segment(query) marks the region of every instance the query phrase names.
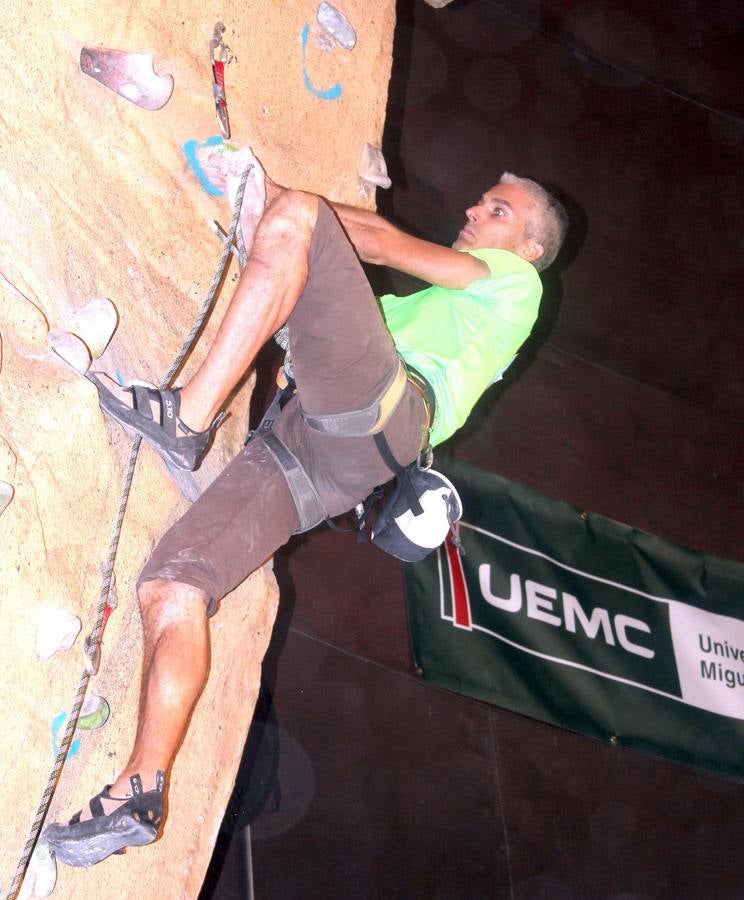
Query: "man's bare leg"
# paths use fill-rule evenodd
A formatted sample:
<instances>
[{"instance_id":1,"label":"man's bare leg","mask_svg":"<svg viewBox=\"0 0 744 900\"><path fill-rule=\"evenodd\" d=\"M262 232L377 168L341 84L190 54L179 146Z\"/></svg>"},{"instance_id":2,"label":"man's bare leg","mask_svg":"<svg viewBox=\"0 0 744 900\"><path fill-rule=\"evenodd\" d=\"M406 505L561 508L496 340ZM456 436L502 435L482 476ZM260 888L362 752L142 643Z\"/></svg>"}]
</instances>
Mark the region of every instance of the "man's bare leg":
<instances>
[{"instance_id":1,"label":"man's bare leg","mask_svg":"<svg viewBox=\"0 0 744 900\"><path fill-rule=\"evenodd\" d=\"M184 738L190 717L206 681L209 665L209 636L205 594L191 586L171 581L160 580L143 583L138 591L143 628L143 655L138 724L134 747L127 763L109 791L114 800L101 799L107 816L131 795L130 776L140 774L144 792L155 789L157 770L168 771ZM91 817L87 808L82 811L81 822Z\"/></svg>"},{"instance_id":2,"label":"man's bare leg","mask_svg":"<svg viewBox=\"0 0 744 900\"><path fill-rule=\"evenodd\" d=\"M287 319L300 296L307 278L308 253L318 212L318 198L313 195L281 190L270 201L256 231L252 254L242 275L214 342L200 368L181 392L181 418L195 430L207 427L249 367L261 346ZM181 583L161 580L143 583L139 591L144 633L143 662L137 735L129 760L110 790L111 799L102 798L103 814L108 816L131 795L130 775L139 774L144 792L154 789L157 770L168 771L185 735L191 714L204 686L209 666L209 637L204 593ZM81 823L91 818L89 807L81 812Z\"/></svg>"},{"instance_id":3,"label":"man's bare leg","mask_svg":"<svg viewBox=\"0 0 744 900\"><path fill-rule=\"evenodd\" d=\"M269 204L257 228L252 253L214 341L202 365L181 393L181 412L183 420L197 431L207 427L250 365L261 346L285 322L295 305L307 279L307 257L319 203L314 195L283 191ZM128 763L110 791L115 798L128 796L130 775L140 773L144 791L154 787L156 771L169 769L184 736L194 706L202 690L208 670L209 644L206 599L201 591L177 582L161 580L143 583L139 590L144 636L142 680L138 727L134 747Z\"/></svg>"},{"instance_id":4,"label":"man's bare leg","mask_svg":"<svg viewBox=\"0 0 744 900\"><path fill-rule=\"evenodd\" d=\"M260 348L286 321L298 300L306 283L308 270L308 253L318 213L318 199L316 195L281 189L273 185L270 200L256 228L251 254L239 280L215 339L199 369L180 391L180 420L194 432L206 432L234 389L249 369ZM121 405L131 407L132 393L105 376L96 376L100 394L102 388ZM133 431L137 430L137 423L119 418L115 404L100 402L105 411ZM153 406L153 418L159 422L159 411Z\"/></svg>"},{"instance_id":5,"label":"man's bare leg","mask_svg":"<svg viewBox=\"0 0 744 900\"><path fill-rule=\"evenodd\" d=\"M281 190L268 205L256 231L252 251L213 343L200 367L181 392L181 418L192 430L202 431L208 428L232 391L248 370L260 348L285 322L294 308L307 280L308 253L318 213L318 198L310 194Z\"/></svg>"},{"instance_id":6,"label":"man's bare leg","mask_svg":"<svg viewBox=\"0 0 744 900\"><path fill-rule=\"evenodd\" d=\"M243 272L211 348L197 372L181 392L181 416L196 431L207 427L251 364L260 347L286 321L302 291L307 277L307 257L318 210L318 199L314 195L282 190L268 205L256 231L252 254ZM157 769L168 769L183 739L192 710L204 684L208 667L209 647L205 599L200 591L175 581L144 582L139 591L144 637L140 714L135 744L130 759L110 792L117 798L129 795L129 776L139 772L145 790L153 786Z\"/></svg>"}]
</instances>

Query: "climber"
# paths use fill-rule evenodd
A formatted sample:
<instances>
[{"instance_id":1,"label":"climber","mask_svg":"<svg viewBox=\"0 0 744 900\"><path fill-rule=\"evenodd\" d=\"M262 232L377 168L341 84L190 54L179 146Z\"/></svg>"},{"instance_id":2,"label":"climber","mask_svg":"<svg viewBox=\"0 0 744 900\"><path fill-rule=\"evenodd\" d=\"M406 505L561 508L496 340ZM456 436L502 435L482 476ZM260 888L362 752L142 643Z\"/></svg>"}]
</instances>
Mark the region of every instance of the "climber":
<instances>
[{"instance_id":1,"label":"climber","mask_svg":"<svg viewBox=\"0 0 744 900\"><path fill-rule=\"evenodd\" d=\"M139 577L138 590L144 637L140 714L134 747L124 770L65 825L50 825L44 833L60 862L89 866L124 848L155 841L161 822L166 776L182 740L208 672L209 622L220 600L295 534L354 507L398 468L413 462L424 447L442 442L461 426L479 397L511 362L536 320L542 287L538 273L555 260L566 230L566 211L539 184L507 173L466 211L466 222L450 249L410 236L375 214L276 186L247 148L232 154L214 154L203 164L210 179L234 200L240 173L253 164L239 220L248 259L214 341L196 374L181 388L163 392L139 383L123 388L101 373L91 374L102 410L130 431L141 435L171 464L190 470L199 466L230 395L268 338L287 323L296 391L274 422L271 441L253 438L161 540ZM382 296L378 305L356 256L367 262L389 266L423 280L431 286L408 297Z\"/></svg>"}]
</instances>

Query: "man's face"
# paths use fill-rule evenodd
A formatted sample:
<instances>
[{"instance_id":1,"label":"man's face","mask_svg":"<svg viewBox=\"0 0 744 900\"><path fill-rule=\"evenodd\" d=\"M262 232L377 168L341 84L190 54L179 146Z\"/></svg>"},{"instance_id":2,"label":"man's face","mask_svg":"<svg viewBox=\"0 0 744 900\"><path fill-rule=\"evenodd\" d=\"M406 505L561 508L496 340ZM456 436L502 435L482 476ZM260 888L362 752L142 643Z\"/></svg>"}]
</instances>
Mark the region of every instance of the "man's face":
<instances>
[{"instance_id":1,"label":"man's face","mask_svg":"<svg viewBox=\"0 0 744 900\"><path fill-rule=\"evenodd\" d=\"M452 245L456 250L468 250L489 248L507 250L525 255L519 251L527 244L524 236L526 212L533 201L520 186L512 184L498 184L485 193L478 202L466 210L467 222Z\"/></svg>"}]
</instances>

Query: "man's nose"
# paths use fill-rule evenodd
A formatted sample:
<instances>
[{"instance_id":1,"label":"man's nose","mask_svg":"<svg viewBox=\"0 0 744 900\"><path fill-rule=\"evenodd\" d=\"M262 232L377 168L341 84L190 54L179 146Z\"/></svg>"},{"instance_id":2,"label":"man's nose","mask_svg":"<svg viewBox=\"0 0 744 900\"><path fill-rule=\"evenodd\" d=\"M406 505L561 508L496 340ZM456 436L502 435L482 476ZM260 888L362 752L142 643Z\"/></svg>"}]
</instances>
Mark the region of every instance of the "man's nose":
<instances>
[{"instance_id":1,"label":"man's nose","mask_svg":"<svg viewBox=\"0 0 744 900\"><path fill-rule=\"evenodd\" d=\"M466 216L469 221L473 223L477 222L477 207L471 207L466 210Z\"/></svg>"}]
</instances>

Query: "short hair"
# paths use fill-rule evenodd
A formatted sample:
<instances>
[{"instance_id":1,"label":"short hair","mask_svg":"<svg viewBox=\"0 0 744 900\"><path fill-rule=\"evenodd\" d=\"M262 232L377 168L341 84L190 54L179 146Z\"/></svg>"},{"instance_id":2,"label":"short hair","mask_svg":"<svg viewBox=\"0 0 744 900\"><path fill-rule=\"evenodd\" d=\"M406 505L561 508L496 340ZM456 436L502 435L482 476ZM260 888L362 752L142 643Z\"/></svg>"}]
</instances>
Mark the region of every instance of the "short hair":
<instances>
[{"instance_id":1,"label":"short hair","mask_svg":"<svg viewBox=\"0 0 744 900\"><path fill-rule=\"evenodd\" d=\"M568 217L565 209L558 199L553 196L538 183L530 179L519 177L509 172L504 172L498 183L512 184L521 188L533 201L526 214L524 236L537 241L543 248L543 255L533 263L538 272L546 269L556 258L563 242L568 226Z\"/></svg>"}]
</instances>

